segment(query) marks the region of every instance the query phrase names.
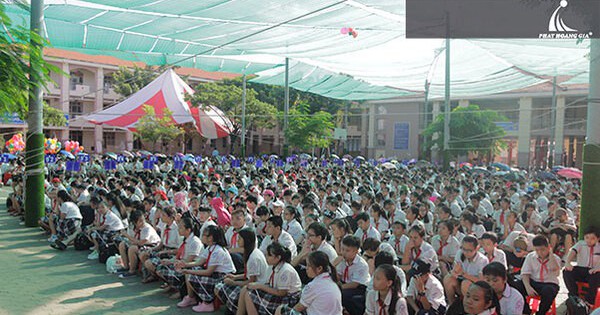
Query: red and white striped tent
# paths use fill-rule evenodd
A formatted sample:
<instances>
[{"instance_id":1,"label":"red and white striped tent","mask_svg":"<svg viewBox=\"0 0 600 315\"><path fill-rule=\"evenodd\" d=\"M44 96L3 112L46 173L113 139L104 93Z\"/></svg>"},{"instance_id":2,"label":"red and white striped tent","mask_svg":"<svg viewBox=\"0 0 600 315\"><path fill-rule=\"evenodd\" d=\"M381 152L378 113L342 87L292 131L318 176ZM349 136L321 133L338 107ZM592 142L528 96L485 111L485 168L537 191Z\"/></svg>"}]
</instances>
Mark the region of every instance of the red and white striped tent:
<instances>
[{"instance_id":1,"label":"red and white striped tent","mask_svg":"<svg viewBox=\"0 0 600 315\"><path fill-rule=\"evenodd\" d=\"M232 122L217 107L207 106L203 108L192 107L185 99L185 93L191 94L195 92L170 68L145 87L121 102L111 107L83 118L95 124L102 124L134 130L139 119L146 114L142 106L147 105L154 107L157 118L163 117L163 109L168 108L172 113L172 119L174 124L194 123L198 131L204 138L213 139L227 137L234 130Z\"/></svg>"}]
</instances>

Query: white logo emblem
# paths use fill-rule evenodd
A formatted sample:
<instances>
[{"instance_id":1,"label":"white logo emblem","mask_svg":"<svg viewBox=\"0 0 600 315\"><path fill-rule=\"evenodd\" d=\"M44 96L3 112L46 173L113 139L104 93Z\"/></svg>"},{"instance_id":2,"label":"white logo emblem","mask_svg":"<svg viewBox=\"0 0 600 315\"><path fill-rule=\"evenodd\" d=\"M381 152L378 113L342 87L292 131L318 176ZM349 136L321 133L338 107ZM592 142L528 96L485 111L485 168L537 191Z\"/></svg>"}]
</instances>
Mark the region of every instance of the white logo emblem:
<instances>
[{"instance_id":1,"label":"white logo emblem","mask_svg":"<svg viewBox=\"0 0 600 315\"><path fill-rule=\"evenodd\" d=\"M549 22L549 27L548 25L549 32L577 32L577 30L571 28L566 25L562 19L561 14L564 8L566 8L568 4L567 0L561 0L559 6L555 10L551 16Z\"/></svg>"}]
</instances>

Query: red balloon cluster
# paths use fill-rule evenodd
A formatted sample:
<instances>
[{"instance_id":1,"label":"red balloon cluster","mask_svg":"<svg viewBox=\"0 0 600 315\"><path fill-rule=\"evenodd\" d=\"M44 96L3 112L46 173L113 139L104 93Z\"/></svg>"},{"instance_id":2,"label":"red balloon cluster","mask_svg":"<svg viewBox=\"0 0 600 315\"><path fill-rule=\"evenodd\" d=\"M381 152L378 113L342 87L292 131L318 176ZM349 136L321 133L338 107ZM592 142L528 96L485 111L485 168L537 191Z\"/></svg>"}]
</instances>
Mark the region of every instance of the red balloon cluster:
<instances>
[{"instance_id":1,"label":"red balloon cluster","mask_svg":"<svg viewBox=\"0 0 600 315\"><path fill-rule=\"evenodd\" d=\"M341 34L346 35L346 34L355 38L359 35L358 34L353 28L349 27L342 27L340 31Z\"/></svg>"}]
</instances>

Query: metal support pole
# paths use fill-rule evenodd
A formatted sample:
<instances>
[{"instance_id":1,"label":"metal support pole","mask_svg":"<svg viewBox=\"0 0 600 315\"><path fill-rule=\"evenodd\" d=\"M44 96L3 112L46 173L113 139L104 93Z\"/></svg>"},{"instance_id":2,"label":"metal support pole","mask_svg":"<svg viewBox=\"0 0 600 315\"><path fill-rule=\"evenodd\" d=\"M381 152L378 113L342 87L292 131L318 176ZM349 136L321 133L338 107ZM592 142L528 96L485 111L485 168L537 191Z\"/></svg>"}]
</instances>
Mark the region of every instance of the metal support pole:
<instances>
[{"instance_id":1,"label":"metal support pole","mask_svg":"<svg viewBox=\"0 0 600 315\"><path fill-rule=\"evenodd\" d=\"M587 113L587 128L586 132L587 138L584 147L583 162L582 196L579 233L580 239L583 239L584 232L588 226L600 227L600 216L598 213L597 207L600 202L600 124L598 123L600 120L600 39L591 39L590 55L589 94Z\"/></svg>"},{"instance_id":2,"label":"metal support pole","mask_svg":"<svg viewBox=\"0 0 600 315\"><path fill-rule=\"evenodd\" d=\"M447 169L449 165L450 154L449 150L450 128L450 106L451 108L450 99L450 39L446 37L445 60L445 96L444 129L444 169ZM448 19L448 13L447 15Z\"/></svg>"},{"instance_id":3,"label":"metal support pole","mask_svg":"<svg viewBox=\"0 0 600 315\"><path fill-rule=\"evenodd\" d=\"M284 106L284 135L288 128L289 105L289 58L286 57L285 62L285 73ZM283 155L287 157L289 148L288 147L288 140L286 136L284 136L284 142L284 146Z\"/></svg>"},{"instance_id":4,"label":"metal support pole","mask_svg":"<svg viewBox=\"0 0 600 315\"><path fill-rule=\"evenodd\" d=\"M42 88L40 82L34 81L38 78L42 77L41 63L37 60L31 60L30 65L30 81L28 129L26 138L25 169L25 224L29 227L34 227L38 225L38 221L44 214L44 156L43 145L44 141L43 126ZM43 0L31 0L30 29L32 33L37 33L41 39L43 32ZM38 56L42 56L43 43L39 43L33 38L30 42L32 50L39 50Z\"/></svg>"},{"instance_id":5,"label":"metal support pole","mask_svg":"<svg viewBox=\"0 0 600 315\"><path fill-rule=\"evenodd\" d=\"M554 165L555 138L557 125L556 124L557 99L556 96L556 75L553 78L552 100L551 113L551 120L552 124L551 133L549 141L548 160L547 158L548 164L548 168L552 168Z\"/></svg>"},{"instance_id":6,"label":"metal support pole","mask_svg":"<svg viewBox=\"0 0 600 315\"><path fill-rule=\"evenodd\" d=\"M244 74L242 78L242 123L241 144L241 149L242 157L246 158L246 75Z\"/></svg>"}]
</instances>

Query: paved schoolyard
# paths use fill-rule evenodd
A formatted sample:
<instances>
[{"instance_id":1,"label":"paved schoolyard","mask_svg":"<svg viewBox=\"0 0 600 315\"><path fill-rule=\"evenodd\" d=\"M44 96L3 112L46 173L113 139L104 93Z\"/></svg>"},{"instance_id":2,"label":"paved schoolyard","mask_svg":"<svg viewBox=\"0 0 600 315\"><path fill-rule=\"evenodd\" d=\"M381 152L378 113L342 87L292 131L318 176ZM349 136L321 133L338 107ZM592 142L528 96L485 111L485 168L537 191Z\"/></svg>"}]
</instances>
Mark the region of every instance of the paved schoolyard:
<instances>
[{"instance_id":1,"label":"paved schoolyard","mask_svg":"<svg viewBox=\"0 0 600 315\"><path fill-rule=\"evenodd\" d=\"M195 314L191 309L181 310L175 306L177 301L169 299L159 288L159 283L141 284L139 277L122 280L115 275L107 274L104 265L86 258L88 251L75 251L72 247L64 252L59 252L49 247L43 232L38 228L26 228L19 223L17 218L7 215L5 201L8 190L0 189L0 314L152 314ZM222 314L220 311L213 314Z\"/></svg>"}]
</instances>

